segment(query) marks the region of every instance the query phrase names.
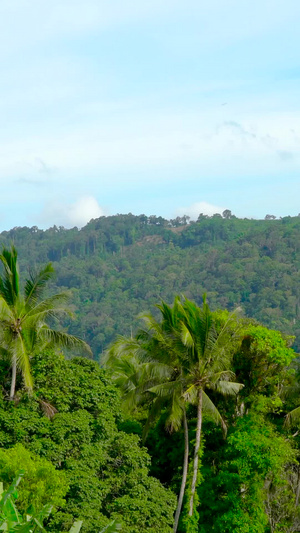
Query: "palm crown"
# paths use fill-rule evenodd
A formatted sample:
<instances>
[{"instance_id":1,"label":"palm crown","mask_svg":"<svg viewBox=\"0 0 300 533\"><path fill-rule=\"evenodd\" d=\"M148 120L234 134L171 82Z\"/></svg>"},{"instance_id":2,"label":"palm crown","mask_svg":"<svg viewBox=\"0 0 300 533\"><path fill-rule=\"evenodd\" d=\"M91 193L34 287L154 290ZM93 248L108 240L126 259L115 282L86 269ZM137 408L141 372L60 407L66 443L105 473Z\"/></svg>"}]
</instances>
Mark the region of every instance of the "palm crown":
<instances>
[{"instance_id":1,"label":"palm crown","mask_svg":"<svg viewBox=\"0 0 300 533\"><path fill-rule=\"evenodd\" d=\"M55 272L50 262L37 273L31 272L29 277L26 281L22 294L20 286L17 251L13 245L10 250L3 248L0 258L5 271L0 279L0 343L1 351L10 357L12 365L12 377L10 398L13 399L15 392L17 368L21 371L26 388L32 391L33 381L30 366L30 358L37 348L41 350L48 346L58 346L70 348L77 348L91 353L90 349L85 342L71 335L50 328L47 322L50 318L56 318L64 314L70 314L66 304L69 294L64 292L42 299L44 288Z\"/></svg>"}]
</instances>

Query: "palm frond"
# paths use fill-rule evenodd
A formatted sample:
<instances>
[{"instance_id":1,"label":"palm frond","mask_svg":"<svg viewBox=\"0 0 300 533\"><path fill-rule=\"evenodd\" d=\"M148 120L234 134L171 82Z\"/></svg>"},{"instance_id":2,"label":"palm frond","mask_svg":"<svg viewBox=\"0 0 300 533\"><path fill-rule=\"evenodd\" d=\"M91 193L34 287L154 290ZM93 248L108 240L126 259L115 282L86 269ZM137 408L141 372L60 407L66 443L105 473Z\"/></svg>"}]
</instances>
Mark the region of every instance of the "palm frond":
<instances>
[{"instance_id":1,"label":"palm frond","mask_svg":"<svg viewBox=\"0 0 300 533\"><path fill-rule=\"evenodd\" d=\"M38 343L44 343L48 347L54 347L56 346L67 349L74 349L77 351L91 355L92 353L90 346L84 341L75 336L68 334L64 332L54 330L45 325L43 325L38 331Z\"/></svg>"},{"instance_id":2,"label":"palm frond","mask_svg":"<svg viewBox=\"0 0 300 533\"><path fill-rule=\"evenodd\" d=\"M47 298L31 307L30 309L27 308L24 314L23 320L31 318L35 320L45 320L48 318L56 318L62 314L66 314L72 317L72 314L68 308L67 308L66 304L70 297L71 292L65 291Z\"/></svg>"},{"instance_id":3,"label":"palm frond","mask_svg":"<svg viewBox=\"0 0 300 533\"><path fill-rule=\"evenodd\" d=\"M212 381L216 383L219 380L224 380L231 381L235 379L236 377L234 372L230 370L226 369L226 370L221 369L220 371L215 372L213 368L213 374Z\"/></svg>"},{"instance_id":4,"label":"palm frond","mask_svg":"<svg viewBox=\"0 0 300 533\"><path fill-rule=\"evenodd\" d=\"M110 360L113 378L116 376L123 376L128 379L132 375L137 373L141 365L137 358L131 355L124 354L124 356L113 360ZM109 368L108 364L106 367Z\"/></svg>"},{"instance_id":5,"label":"palm frond","mask_svg":"<svg viewBox=\"0 0 300 533\"><path fill-rule=\"evenodd\" d=\"M151 405L148 417L144 426L142 436L142 441L145 442L151 426L157 419L160 415L163 409L166 404L166 399L162 397L155 397Z\"/></svg>"},{"instance_id":6,"label":"palm frond","mask_svg":"<svg viewBox=\"0 0 300 533\"><path fill-rule=\"evenodd\" d=\"M221 426L225 435L226 435L227 429L226 425L220 413L217 408L206 393L202 390L202 398L203 412L204 412L209 415L209 416L213 421L216 424Z\"/></svg>"},{"instance_id":7,"label":"palm frond","mask_svg":"<svg viewBox=\"0 0 300 533\"><path fill-rule=\"evenodd\" d=\"M137 406L142 405L146 399L144 395L139 393L139 390L136 388L131 388L133 389L129 390L123 394L122 395L122 410L127 413L131 414L135 412Z\"/></svg>"},{"instance_id":8,"label":"palm frond","mask_svg":"<svg viewBox=\"0 0 300 533\"><path fill-rule=\"evenodd\" d=\"M218 380L215 386L215 389L220 393L225 396L232 396L237 395L244 386L244 385L239 383L223 380Z\"/></svg>"},{"instance_id":9,"label":"palm frond","mask_svg":"<svg viewBox=\"0 0 300 533\"><path fill-rule=\"evenodd\" d=\"M160 383L151 387L147 389L148 391L153 393L158 396L166 398L172 398L174 394L175 391L178 395L183 397L181 384L177 381L168 381L170 382Z\"/></svg>"},{"instance_id":10,"label":"palm frond","mask_svg":"<svg viewBox=\"0 0 300 533\"><path fill-rule=\"evenodd\" d=\"M69 533L79 533L81 529L83 522L84 521L76 521L72 526L70 530L69 529Z\"/></svg>"},{"instance_id":11,"label":"palm frond","mask_svg":"<svg viewBox=\"0 0 300 533\"><path fill-rule=\"evenodd\" d=\"M38 398L38 401L42 410L47 418L52 419L57 412L58 412L56 408L53 405L46 401L40 398Z\"/></svg>"},{"instance_id":12,"label":"palm frond","mask_svg":"<svg viewBox=\"0 0 300 533\"><path fill-rule=\"evenodd\" d=\"M133 355L138 358L138 355L141 351L141 345L137 339L129 337L118 335L114 343L105 351L101 358L101 364L108 368L113 368L117 360L125 355Z\"/></svg>"},{"instance_id":13,"label":"palm frond","mask_svg":"<svg viewBox=\"0 0 300 533\"><path fill-rule=\"evenodd\" d=\"M185 391L183 394L184 397L187 402L192 404L195 405L196 405L198 401L197 388L195 384L193 382Z\"/></svg>"},{"instance_id":14,"label":"palm frond","mask_svg":"<svg viewBox=\"0 0 300 533\"><path fill-rule=\"evenodd\" d=\"M286 415L285 421L285 425L288 427L299 426L300 424L300 406L294 409Z\"/></svg>"},{"instance_id":15,"label":"palm frond","mask_svg":"<svg viewBox=\"0 0 300 533\"><path fill-rule=\"evenodd\" d=\"M3 246L2 252L0 255L0 260L4 268L4 276L0 278L0 293L9 305L13 306L19 297L20 288L19 285L19 274L17 258L17 251L12 244L10 250L4 247Z\"/></svg>"},{"instance_id":16,"label":"palm frond","mask_svg":"<svg viewBox=\"0 0 300 533\"><path fill-rule=\"evenodd\" d=\"M25 299L25 303L26 307L30 309L34 304L35 306L38 301L41 296L47 282L53 277L54 273L54 269L51 263L49 263L37 273L35 273L31 270L29 274L31 276L26 281L24 289Z\"/></svg>"},{"instance_id":17,"label":"palm frond","mask_svg":"<svg viewBox=\"0 0 300 533\"><path fill-rule=\"evenodd\" d=\"M242 323L237 322L236 318L241 309L238 307L229 314L227 319L222 326L220 331L217 332L217 337L215 346L215 350L219 350L224 347L228 342L228 334L230 330L234 330L234 337L238 339L242 327ZM226 350L223 349L223 354L226 358ZM232 344L232 337L231 339L230 338ZM235 327L230 327L233 326Z\"/></svg>"},{"instance_id":18,"label":"palm frond","mask_svg":"<svg viewBox=\"0 0 300 533\"><path fill-rule=\"evenodd\" d=\"M183 344L189 348L192 348L194 344L194 341L191 333L186 325L187 324L182 323L180 324L181 334L181 340Z\"/></svg>"},{"instance_id":19,"label":"palm frond","mask_svg":"<svg viewBox=\"0 0 300 533\"><path fill-rule=\"evenodd\" d=\"M165 425L169 430L171 432L179 430L182 424L183 419L185 411L184 400L182 395L178 394L178 390L174 390L172 395L171 402L168 403L167 412L167 417Z\"/></svg>"},{"instance_id":20,"label":"palm frond","mask_svg":"<svg viewBox=\"0 0 300 533\"><path fill-rule=\"evenodd\" d=\"M1 294L0 299L0 322L3 323L10 323L15 320L14 319L14 315L12 310L3 296Z\"/></svg>"}]
</instances>

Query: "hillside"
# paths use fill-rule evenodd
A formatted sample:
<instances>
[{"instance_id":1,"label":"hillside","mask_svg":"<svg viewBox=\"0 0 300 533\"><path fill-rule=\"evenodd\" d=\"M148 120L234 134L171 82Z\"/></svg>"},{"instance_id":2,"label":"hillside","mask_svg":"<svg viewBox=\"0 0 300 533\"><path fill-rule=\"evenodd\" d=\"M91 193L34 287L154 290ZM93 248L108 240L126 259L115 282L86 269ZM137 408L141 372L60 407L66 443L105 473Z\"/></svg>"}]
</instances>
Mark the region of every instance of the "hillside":
<instances>
[{"instance_id":1,"label":"hillside","mask_svg":"<svg viewBox=\"0 0 300 533\"><path fill-rule=\"evenodd\" d=\"M218 307L233 309L240 305L246 316L253 317L267 326L296 336L295 348L300 350L300 217L288 217L278 220L258 220L238 219L229 213L226 219L217 214L212 217L200 216L197 222L188 223L186 216L169 221L159 217L120 215L95 219L80 230L53 227L45 231L36 228L17 228L1 233L0 242L7 246L13 241L18 250L23 275L29 267L52 261L57 273L56 284L52 289L72 288L72 304L76 317L74 321L67 321L64 326L70 331L86 339L91 345L96 359L117 334L128 334L137 327L139 313L149 310L162 299L171 302L177 293L182 293L199 304L205 290L212 310Z\"/></svg>"}]
</instances>

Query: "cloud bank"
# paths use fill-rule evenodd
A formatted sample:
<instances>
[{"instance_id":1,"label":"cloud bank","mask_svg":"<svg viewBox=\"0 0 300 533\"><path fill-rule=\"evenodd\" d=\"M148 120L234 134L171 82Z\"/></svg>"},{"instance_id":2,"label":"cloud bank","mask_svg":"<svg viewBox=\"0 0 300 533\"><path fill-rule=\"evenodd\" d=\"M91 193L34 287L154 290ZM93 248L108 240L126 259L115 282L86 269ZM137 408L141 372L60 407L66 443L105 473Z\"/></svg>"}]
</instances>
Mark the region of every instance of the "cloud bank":
<instances>
[{"instance_id":1,"label":"cloud bank","mask_svg":"<svg viewBox=\"0 0 300 533\"><path fill-rule=\"evenodd\" d=\"M189 206L185 207L179 207L176 211L176 216L181 216L185 215L189 216L192 220L196 220L201 213L205 215L211 216L217 213L222 214L226 208L218 206L202 201L203 202L198 202L194 203Z\"/></svg>"},{"instance_id":2,"label":"cloud bank","mask_svg":"<svg viewBox=\"0 0 300 533\"><path fill-rule=\"evenodd\" d=\"M76 226L80 228L87 224L92 219L104 216L104 211L93 196L85 196L70 204L65 204L60 201L62 200L53 200L46 204L42 212L38 218L38 222L43 228L47 228L53 225L69 228Z\"/></svg>"}]
</instances>

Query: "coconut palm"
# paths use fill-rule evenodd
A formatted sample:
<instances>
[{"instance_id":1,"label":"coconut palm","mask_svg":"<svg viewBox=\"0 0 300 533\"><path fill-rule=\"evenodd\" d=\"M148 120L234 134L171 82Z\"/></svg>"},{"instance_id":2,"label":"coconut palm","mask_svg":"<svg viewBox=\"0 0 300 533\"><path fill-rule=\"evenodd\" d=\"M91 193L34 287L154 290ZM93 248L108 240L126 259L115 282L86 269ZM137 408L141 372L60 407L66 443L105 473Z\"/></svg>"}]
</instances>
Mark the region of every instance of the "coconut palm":
<instances>
[{"instance_id":1,"label":"coconut palm","mask_svg":"<svg viewBox=\"0 0 300 533\"><path fill-rule=\"evenodd\" d=\"M10 394L10 399L14 398L15 392L17 371L21 371L26 388L31 391L33 387L33 381L30 366L30 358L37 349L42 350L48 347L58 346L68 348L74 348L91 353L89 346L83 341L74 336L52 329L46 322L51 318L57 318L63 314L70 314L66 304L69 294L64 292L42 299L43 289L55 272L50 262L36 274L31 270L29 278L26 280L23 293L20 287L17 249L12 245L10 249L3 248L0 258L5 273L0 277L0 346L2 354L8 355L11 361L12 369L12 376Z\"/></svg>"},{"instance_id":2,"label":"coconut palm","mask_svg":"<svg viewBox=\"0 0 300 533\"><path fill-rule=\"evenodd\" d=\"M177 296L172 307L163 302L157 306L161 312L162 318L160 323L150 314L142 315L146 327L139 331L135 338L119 337L107 353L105 359L106 365L113 369L113 376L123 392L124 405L131 409L143 401L149 404L149 415L144 431L144 435L150 424L163 409L167 410L167 426L171 430L178 430L183 424L185 437L185 448L182 481L174 523L174 533L177 529L187 480L189 446L186 404L191 403L197 405L197 423L189 506L189 516L193 515L195 491L197 483L203 412L208 412L211 418L226 431L226 425L219 411L207 394L208 388L224 395L236 395L241 388L241 384L233 382L234 375L230 368L230 356L237 325L233 315L226 315L226 319L218 320L218 315L210 311L204 295L202 308L185 298L181 301Z\"/></svg>"},{"instance_id":3,"label":"coconut palm","mask_svg":"<svg viewBox=\"0 0 300 533\"><path fill-rule=\"evenodd\" d=\"M157 306L161 310L162 319L159 323L151 314L146 314L141 317L144 322L144 328L139 330L135 338L119 337L106 354L104 361L105 365L113 370L113 377L117 385L121 388L123 395L123 405L128 410L134 409L138 404L145 403L149 405L149 415L144 428L143 436L145 440L151 423L164 411L166 415L166 429L170 431L178 431L183 425L184 435L184 451L182 479L174 521L174 533L176 533L184 495L188 470L189 442L185 400L183 394L182 378L184 371L187 350L180 340L180 328L179 299L175 298L173 308L164 303Z\"/></svg>"},{"instance_id":4,"label":"coconut palm","mask_svg":"<svg viewBox=\"0 0 300 533\"><path fill-rule=\"evenodd\" d=\"M177 296L172 309L163 302L159 307L163 317L160 328L150 315L148 319L149 323L149 329L155 331L154 336L162 350L158 350L159 358L165 357L164 364L168 361L170 354L177 354L173 361L173 367L177 370L166 381L161 374L159 384L148 389L160 398L170 399L173 394L176 401L173 410L175 417L182 413L181 421L184 421L183 413L187 413L183 402L194 403L197 407L197 423L189 506L189 516L193 516L194 506L194 500L199 467L199 454L201 438L203 412L209 413L210 417L216 424L220 424L226 434L226 425L219 411L207 394L208 388L224 395L236 395L243 385L232 381L235 377L230 368L232 351L239 337L239 327L234 314L226 314L222 317L217 313L211 313L204 294L202 309L184 297L182 303ZM183 472L183 482L178 502L179 514L181 508L187 472L187 462Z\"/></svg>"},{"instance_id":5,"label":"coconut palm","mask_svg":"<svg viewBox=\"0 0 300 533\"><path fill-rule=\"evenodd\" d=\"M152 413L156 414L157 408L165 408L167 412L166 427L172 431L178 431L183 425L184 435L184 451L181 483L174 520L173 532L176 533L181 512L186 485L188 472L189 448L189 440L187 416L183 385L188 361L188 354L186 348L181 341L181 323L182 317L181 306L179 297L175 297L174 303L172 307L163 302L156 307L161 311L162 319L160 323L155 320L152 315L144 315L144 320L147 326L147 332L151 335L155 348L152 352L152 357L156 355L153 362L155 367L159 369L161 364L170 366L169 375L165 376L163 372L159 373L159 382L158 384L148 388L148 391L155 394L155 398L152 409L150 412L150 420Z\"/></svg>"},{"instance_id":6,"label":"coconut palm","mask_svg":"<svg viewBox=\"0 0 300 533\"><path fill-rule=\"evenodd\" d=\"M208 411L215 422L221 425L225 432L227 427L217 408L207 394L208 390L215 391L223 395L236 395L243 386L233 381L234 375L230 368L232 347L238 330L236 322L233 326L234 314L228 315L227 320L217 321L217 315L210 310L204 294L202 309L187 299L183 301L181 309L181 338L183 345L189 350L188 367L185 372L184 387L184 398L197 406L197 422L189 505L187 514L192 517L194 510L194 503L199 467L199 455L202 429L203 411Z\"/></svg>"}]
</instances>

